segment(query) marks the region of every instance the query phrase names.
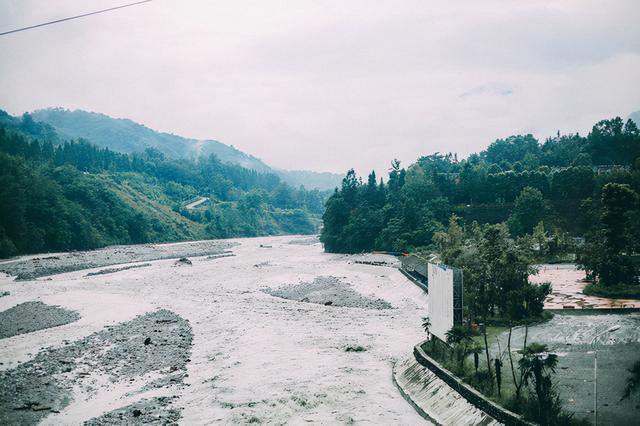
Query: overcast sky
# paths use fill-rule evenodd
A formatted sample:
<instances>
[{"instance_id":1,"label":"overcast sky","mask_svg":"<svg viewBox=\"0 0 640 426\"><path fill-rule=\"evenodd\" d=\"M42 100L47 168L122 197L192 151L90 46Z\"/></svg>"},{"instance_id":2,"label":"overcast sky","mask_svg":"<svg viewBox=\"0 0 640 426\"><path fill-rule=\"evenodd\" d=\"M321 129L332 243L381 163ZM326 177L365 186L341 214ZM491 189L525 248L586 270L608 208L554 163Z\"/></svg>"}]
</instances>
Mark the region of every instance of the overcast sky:
<instances>
[{"instance_id":1,"label":"overcast sky","mask_svg":"<svg viewBox=\"0 0 640 426\"><path fill-rule=\"evenodd\" d=\"M154 129L200 139L216 139L235 146L279 168L342 172L354 166L361 174L373 168L384 172L395 156L407 165L418 157L435 152L456 152L461 156L481 150L497 138L520 133L532 133L541 140L557 131L586 133L595 121L640 110L640 1L467 1L293 1L240 1L155 0L150 3L90 17L0 37L0 108L15 114L50 106L89 110L132 119ZM98 9L125 4L128 0L0 0L0 32Z\"/></svg>"}]
</instances>

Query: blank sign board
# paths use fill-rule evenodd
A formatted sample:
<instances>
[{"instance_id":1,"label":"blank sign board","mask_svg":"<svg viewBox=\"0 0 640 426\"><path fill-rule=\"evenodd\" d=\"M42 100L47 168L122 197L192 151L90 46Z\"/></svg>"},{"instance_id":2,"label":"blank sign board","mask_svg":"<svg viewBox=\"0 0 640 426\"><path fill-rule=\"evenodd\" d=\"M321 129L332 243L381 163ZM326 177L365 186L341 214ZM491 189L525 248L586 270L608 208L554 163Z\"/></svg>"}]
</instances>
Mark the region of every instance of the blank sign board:
<instances>
[{"instance_id":1,"label":"blank sign board","mask_svg":"<svg viewBox=\"0 0 640 426\"><path fill-rule=\"evenodd\" d=\"M429 316L431 323L431 332L440 339L446 341L446 333L454 326L454 270L443 265L428 263L428 286L429 290L428 294Z\"/></svg>"}]
</instances>

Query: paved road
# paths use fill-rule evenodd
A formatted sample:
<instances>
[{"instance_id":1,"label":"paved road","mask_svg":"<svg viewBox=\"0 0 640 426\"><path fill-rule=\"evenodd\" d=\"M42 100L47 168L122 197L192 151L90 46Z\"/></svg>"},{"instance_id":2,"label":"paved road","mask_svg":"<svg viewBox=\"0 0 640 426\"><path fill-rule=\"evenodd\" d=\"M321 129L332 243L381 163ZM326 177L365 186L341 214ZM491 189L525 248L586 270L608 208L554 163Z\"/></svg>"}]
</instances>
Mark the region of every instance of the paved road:
<instances>
[{"instance_id":1,"label":"paved road","mask_svg":"<svg viewBox=\"0 0 640 426\"><path fill-rule=\"evenodd\" d=\"M628 370L640 357L640 313L630 313L626 314L606 313L595 314L581 311L556 314L551 321L529 328L528 343L535 342L547 344L551 352L558 354L559 362L555 379L565 409L575 414L576 418L585 418L593 422L594 392L594 349L598 351L598 424L615 425L638 425L637 421L640 417L640 399L638 395L624 401L620 400L625 382L629 374ZM524 328L516 328L512 338L512 351L520 350L524 334ZM506 353L503 358L504 368L504 381L511 382L508 359ZM499 336L501 349L505 352L507 345L507 332ZM615 332L605 333L613 326L619 327ZM497 353L497 344L493 344L493 350ZM598 335L593 346L589 343Z\"/></svg>"}]
</instances>

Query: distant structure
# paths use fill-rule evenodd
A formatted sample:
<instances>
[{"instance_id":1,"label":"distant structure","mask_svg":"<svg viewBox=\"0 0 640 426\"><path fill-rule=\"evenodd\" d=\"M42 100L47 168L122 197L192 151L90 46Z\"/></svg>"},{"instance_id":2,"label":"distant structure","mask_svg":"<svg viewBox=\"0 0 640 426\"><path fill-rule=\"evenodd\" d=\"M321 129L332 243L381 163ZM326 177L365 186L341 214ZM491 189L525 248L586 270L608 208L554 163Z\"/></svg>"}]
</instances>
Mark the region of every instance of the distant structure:
<instances>
[{"instance_id":1,"label":"distant structure","mask_svg":"<svg viewBox=\"0 0 640 426\"><path fill-rule=\"evenodd\" d=\"M442 264L436 256L431 256L427 259L413 255L401 257L401 271L417 285L428 293L429 316L431 323L431 333L441 340L446 341L446 333L455 325L461 325L463 321L463 270Z\"/></svg>"}]
</instances>

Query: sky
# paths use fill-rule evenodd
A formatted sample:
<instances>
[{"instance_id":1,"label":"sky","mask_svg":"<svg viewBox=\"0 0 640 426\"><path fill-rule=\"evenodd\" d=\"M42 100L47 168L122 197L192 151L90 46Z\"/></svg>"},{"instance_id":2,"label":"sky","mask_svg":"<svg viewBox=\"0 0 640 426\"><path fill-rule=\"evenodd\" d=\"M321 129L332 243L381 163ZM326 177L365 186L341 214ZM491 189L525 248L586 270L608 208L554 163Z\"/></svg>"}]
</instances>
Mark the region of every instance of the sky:
<instances>
[{"instance_id":1,"label":"sky","mask_svg":"<svg viewBox=\"0 0 640 426\"><path fill-rule=\"evenodd\" d=\"M121 118L129 118L154 129L193 138L219 140L258 157L274 167L344 173L350 167L363 174L373 169L384 174L395 157L408 165L424 154L455 152L461 158L485 148L494 140L514 134L531 133L542 141L557 132L586 134L596 121L640 110L640 24L640 2L636 0L571 1L513 1L339 0L253 1L155 0L150 3L0 37L0 108L14 114L55 106L99 112ZM128 0L0 0L0 32L122 4Z\"/></svg>"}]
</instances>

